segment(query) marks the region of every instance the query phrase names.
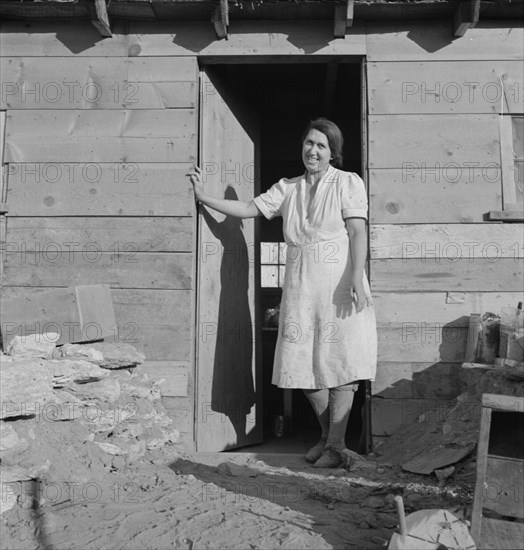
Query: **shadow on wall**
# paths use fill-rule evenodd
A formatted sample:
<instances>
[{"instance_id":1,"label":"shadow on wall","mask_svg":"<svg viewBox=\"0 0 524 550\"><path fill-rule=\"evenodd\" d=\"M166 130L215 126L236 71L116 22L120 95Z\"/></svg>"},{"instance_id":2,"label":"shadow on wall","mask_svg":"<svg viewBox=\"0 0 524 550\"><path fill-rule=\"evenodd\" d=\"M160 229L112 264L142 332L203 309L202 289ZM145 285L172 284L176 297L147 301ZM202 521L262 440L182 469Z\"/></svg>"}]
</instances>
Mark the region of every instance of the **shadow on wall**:
<instances>
[{"instance_id":1,"label":"shadow on wall","mask_svg":"<svg viewBox=\"0 0 524 550\"><path fill-rule=\"evenodd\" d=\"M206 209L202 208L203 217L215 238L219 239L223 247L223 254L220 269L220 293L218 310L216 342L211 395L211 410L226 415L234 427L238 441L244 440L247 434L246 430L247 416L255 402L255 393L253 376L251 367L253 354L253 322L248 302L249 278L249 261L247 245L242 230L242 219L229 216L219 223ZM228 186L223 197L228 200L239 200L234 188Z\"/></svg>"},{"instance_id":2,"label":"shadow on wall","mask_svg":"<svg viewBox=\"0 0 524 550\"><path fill-rule=\"evenodd\" d=\"M393 363L394 372L384 373L383 384L387 386L375 393L374 397L393 398L405 398L452 399L461 393L459 378L461 366L464 360L468 334L468 323L469 317L463 316L441 326L437 323L413 323L413 334L406 334L403 326L402 331L403 344L412 348L410 361ZM427 354L424 350L425 345L432 348L438 346L439 360L433 363L420 361L417 356ZM386 378L397 378L394 382L387 384ZM377 378L377 385L381 384L379 371Z\"/></svg>"}]
</instances>

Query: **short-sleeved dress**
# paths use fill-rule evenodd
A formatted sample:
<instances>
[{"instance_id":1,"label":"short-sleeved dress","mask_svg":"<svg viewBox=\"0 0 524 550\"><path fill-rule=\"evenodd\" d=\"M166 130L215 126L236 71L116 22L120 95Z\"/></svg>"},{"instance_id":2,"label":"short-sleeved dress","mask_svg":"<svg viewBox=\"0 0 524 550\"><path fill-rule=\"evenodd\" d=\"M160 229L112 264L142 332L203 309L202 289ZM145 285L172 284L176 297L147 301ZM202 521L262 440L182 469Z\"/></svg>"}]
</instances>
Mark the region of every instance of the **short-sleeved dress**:
<instances>
[{"instance_id":1,"label":"short-sleeved dress","mask_svg":"<svg viewBox=\"0 0 524 550\"><path fill-rule=\"evenodd\" d=\"M280 312L279 331L275 355L272 383L282 388L318 389L335 387L364 379L374 380L377 358L377 333L374 306L366 306L360 313L356 312L350 287L351 264L350 243L345 221L347 217L367 217L367 199L364 183L357 174L342 171L330 166L317 185L316 192L309 203L305 175L290 179L284 178L253 200L266 219L279 215L283 216L283 229L287 250L285 277ZM364 273L364 288L369 294L369 283Z\"/></svg>"}]
</instances>

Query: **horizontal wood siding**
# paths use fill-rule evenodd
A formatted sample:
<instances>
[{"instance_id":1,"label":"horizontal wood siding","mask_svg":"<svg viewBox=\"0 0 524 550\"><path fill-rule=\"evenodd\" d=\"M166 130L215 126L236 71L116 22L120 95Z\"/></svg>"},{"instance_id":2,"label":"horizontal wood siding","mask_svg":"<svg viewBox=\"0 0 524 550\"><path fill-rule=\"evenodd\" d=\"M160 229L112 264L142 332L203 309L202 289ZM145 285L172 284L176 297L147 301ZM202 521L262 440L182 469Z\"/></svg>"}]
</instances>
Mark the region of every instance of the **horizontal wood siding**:
<instances>
[{"instance_id":1,"label":"horizontal wood siding","mask_svg":"<svg viewBox=\"0 0 524 550\"><path fill-rule=\"evenodd\" d=\"M74 162L136 163L147 162L194 162L196 158L196 112L192 109L179 109L159 110L155 109L135 110L8 110L6 122L6 146L4 159L6 163L17 162Z\"/></svg>"},{"instance_id":2,"label":"horizontal wood siding","mask_svg":"<svg viewBox=\"0 0 524 550\"><path fill-rule=\"evenodd\" d=\"M122 163L78 162L74 163L54 161L50 162L9 163L7 173L10 182L7 190L7 198L10 216L192 216L194 208L194 198L190 183L185 175L192 164L188 163L140 163L132 162Z\"/></svg>"},{"instance_id":3,"label":"horizontal wood siding","mask_svg":"<svg viewBox=\"0 0 524 550\"><path fill-rule=\"evenodd\" d=\"M116 25L112 39L100 40L100 36L89 22L54 22L48 23L10 22L1 24L0 55L10 57L26 56L59 57L142 57L201 56L209 60L223 56L234 56L245 62L256 62L257 58L272 56L301 56L308 55L318 58L331 55L366 55L366 25L362 22L357 22L346 31L345 38L333 39L333 25L331 21L234 21L235 30L229 34L228 40L217 40L214 28L208 21L176 21L156 22L134 21L126 25L127 35L121 25ZM38 32L38 40L33 39Z\"/></svg>"},{"instance_id":4,"label":"horizontal wood siding","mask_svg":"<svg viewBox=\"0 0 524 550\"><path fill-rule=\"evenodd\" d=\"M367 59L374 62L395 61L423 62L442 61L478 61L493 60L502 61L522 59L522 44L524 40L524 28L516 21L499 21L493 20L479 21L475 27L468 30L463 38L453 39L453 21L448 21L417 21L401 23L397 21L385 22L376 22L367 25L367 38L366 49ZM462 75L466 81L468 77L466 73Z\"/></svg>"},{"instance_id":5,"label":"horizontal wood siding","mask_svg":"<svg viewBox=\"0 0 524 550\"><path fill-rule=\"evenodd\" d=\"M368 63L368 75L374 86L369 91L371 99L370 115L412 113L437 114L468 113L475 114L499 114L503 104L505 112L518 113L522 111L524 67L520 61L495 61L491 60L473 61L426 61L372 62Z\"/></svg>"},{"instance_id":6,"label":"horizontal wood siding","mask_svg":"<svg viewBox=\"0 0 524 550\"><path fill-rule=\"evenodd\" d=\"M90 22L3 22L0 32L3 80L9 84L1 104L7 111L4 162L8 162L6 196L9 209L4 292L8 295L83 282L102 282L111 284L119 324L138 327L138 346L146 352L149 372L164 378L165 401L188 442L193 440L194 242L194 200L185 174L197 157L198 58L206 62L293 62L367 58L368 148L371 247L370 278L379 320L379 367L374 389L380 396L445 399L456 391L456 367L462 362L468 314L515 304L522 290L522 225L483 224L489 211L502 209L499 113L518 110L522 91L522 48L524 29L513 21L482 21L461 39L452 39L452 21L356 22L341 39L333 39L333 22L236 21L227 40L218 40L210 22L113 22L114 37L102 40ZM35 265L44 244L62 246L62 260ZM100 245L100 259L91 263L81 254L89 241ZM80 246L70 257L67 242ZM130 251L138 262L123 264ZM137 248L119 250L120 242Z\"/></svg>"},{"instance_id":7,"label":"horizontal wood siding","mask_svg":"<svg viewBox=\"0 0 524 550\"><path fill-rule=\"evenodd\" d=\"M62 37L70 48L75 43L79 51L65 52L52 34L31 35L32 47L24 47L23 34L1 35L2 44L11 39L20 46L16 55L2 58L1 69L4 92L0 108L7 109L4 153L7 181L4 193L8 209L2 294L7 298L58 287L105 283L111 287L116 322L112 339L130 343L146 354L145 373L161 381L161 393L188 448L193 444L194 311L195 229L195 201L186 174L196 160L197 140L198 69L195 56L129 57L126 46L129 37L121 35L97 44L83 25L74 24Z\"/></svg>"},{"instance_id":8,"label":"horizontal wood siding","mask_svg":"<svg viewBox=\"0 0 524 550\"><path fill-rule=\"evenodd\" d=\"M370 253L374 259L401 259L405 261L412 258L422 259L429 258L439 258L443 262L453 263L459 259L466 259L472 261L482 258L495 262L499 259L506 258L518 260L524 257L524 234L516 231L513 225L487 222L483 224L444 224L372 225L370 233Z\"/></svg>"},{"instance_id":9,"label":"horizontal wood siding","mask_svg":"<svg viewBox=\"0 0 524 550\"><path fill-rule=\"evenodd\" d=\"M141 217L97 217L90 218L85 216L67 217L8 217L9 242L6 249L10 254L18 253L22 254L26 251L41 251L42 255L55 251L57 256L62 255L69 258L69 252L104 251L122 255L122 260L126 263L137 263L132 261L138 252L192 252L194 247L194 230L192 217L154 217L150 215Z\"/></svg>"},{"instance_id":10,"label":"horizontal wood siding","mask_svg":"<svg viewBox=\"0 0 524 550\"><path fill-rule=\"evenodd\" d=\"M401 169L408 170L413 167L441 168L455 163L461 166L485 167L500 164L499 119L497 115L456 114L430 115L422 114L370 115L368 124L369 132L369 167L373 169Z\"/></svg>"},{"instance_id":11,"label":"horizontal wood siding","mask_svg":"<svg viewBox=\"0 0 524 550\"><path fill-rule=\"evenodd\" d=\"M194 108L196 104L196 84L194 59L173 57L151 58L85 57L81 58L29 57L4 57L0 66L0 75L3 85L0 109L107 109L111 110L136 109Z\"/></svg>"},{"instance_id":12,"label":"horizontal wood siding","mask_svg":"<svg viewBox=\"0 0 524 550\"><path fill-rule=\"evenodd\" d=\"M486 163L465 161L461 163L457 162L442 162L439 167L431 166L425 162L405 162L404 167L389 169L373 169L369 171L370 218L372 223L382 224L429 223L458 223L481 222L489 210L502 208L502 183L499 163L494 162Z\"/></svg>"},{"instance_id":13,"label":"horizontal wood siding","mask_svg":"<svg viewBox=\"0 0 524 550\"><path fill-rule=\"evenodd\" d=\"M376 32L367 33L369 134L370 253L370 276L379 329L379 365L373 391L376 397L392 401L389 405L382 400L377 406L395 409L395 399L443 399L455 396L459 390L458 376L466 349L470 313L497 312L522 300L524 246L522 224L487 223L487 212L503 208L500 113L515 113L521 111L523 82L522 47L523 29L503 23L478 25L461 39L451 40L451 22L429 23L414 23L401 30L396 23L372 24ZM378 415L372 428L375 434L388 432L384 415Z\"/></svg>"}]
</instances>

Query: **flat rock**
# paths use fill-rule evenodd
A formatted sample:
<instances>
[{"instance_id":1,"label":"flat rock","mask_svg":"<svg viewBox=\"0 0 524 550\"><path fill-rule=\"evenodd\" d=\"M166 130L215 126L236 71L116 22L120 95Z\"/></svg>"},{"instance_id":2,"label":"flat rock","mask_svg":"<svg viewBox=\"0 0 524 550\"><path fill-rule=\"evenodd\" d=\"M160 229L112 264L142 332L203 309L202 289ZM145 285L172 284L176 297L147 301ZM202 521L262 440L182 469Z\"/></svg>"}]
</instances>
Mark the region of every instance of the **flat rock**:
<instances>
[{"instance_id":1,"label":"flat rock","mask_svg":"<svg viewBox=\"0 0 524 550\"><path fill-rule=\"evenodd\" d=\"M120 397L121 393L120 383L115 379L110 377L86 384L71 384L65 387L64 389L69 392L80 400L97 401L110 404L117 402Z\"/></svg>"},{"instance_id":2,"label":"flat rock","mask_svg":"<svg viewBox=\"0 0 524 550\"><path fill-rule=\"evenodd\" d=\"M20 336L16 336L11 340L6 349L6 354L10 356L44 358L49 357L55 348L55 344L61 336L57 333L51 332L47 332L42 334L29 334Z\"/></svg>"},{"instance_id":3,"label":"flat rock","mask_svg":"<svg viewBox=\"0 0 524 550\"><path fill-rule=\"evenodd\" d=\"M382 508L386 505L384 499L374 496L367 496L362 503L363 506L373 508Z\"/></svg>"},{"instance_id":4,"label":"flat rock","mask_svg":"<svg viewBox=\"0 0 524 550\"><path fill-rule=\"evenodd\" d=\"M73 359L80 359L98 364L103 361L103 356L101 352L95 349L90 344L64 344L64 345L56 348L52 353L52 359L59 359L68 358Z\"/></svg>"},{"instance_id":5,"label":"flat rock","mask_svg":"<svg viewBox=\"0 0 524 550\"><path fill-rule=\"evenodd\" d=\"M449 466L449 467L437 470L434 471L437 478L441 484L446 482L446 481L455 471L455 467L453 466Z\"/></svg>"},{"instance_id":6,"label":"flat rock","mask_svg":"<svg viewBox=\"0 0 524 550\"><path fill-rule=\"evenodd\" d=\"M97 342L88 344L67 344L57 349L54 353L54 358L67 358L84 359L96 364L106 369L114 369L132 367L143 363L146 356L131 345L126 343Z\"/></svg>"},{"instance_id":7,"label":"flat rock","mask_svg":"<svg viewBox=\"0 0 524 550\"><path fill-rule=\"evenodd\" d=\"M20 438L12 424L3 422L0 425L0 457L3 457L5 453L12 452L19 453L27 448L29 444L25 439Z\"/></svg>"},{"instance_id":8,"label":"flat rock","mask_svg":"<svg viewBox=\"0 0 524 550\"><path fill-rule=\"evenodd\" d=\"M97 342L89 345L96 350L101 352L103 356L103 362L99 365L104 368L111 369L130 367L142 364L145 359L145 355L130 344L124 343Z\"/></svg>"},{"instance_id":9,"label":"flat rock","mask_svg":"<svg viewBox=\"0 0 524 550\"><path fill-rule=\"evenodd\" d=\"M410 460L402 464L402 469L413 473L429 475L436 470L460 461L471 453L476 446L476 442L463 445L452 445L440 448L434 448L424 453L419 454Z\"/></svg>"},{"instance_id":10,"label":"flat rock","mask_svg":"<svg viewBox=\"0 0 524 550\"><path fill-rule=\"evenodd\" d=\"M106 453L110 455L116 456L121 455L126 453L123 449L116 445L108 442L101 442L95 441L95 444Z\"/></svg>"},{"instance_id":11,"label":"flat rock","mask_svg":"<svg viewBox=\"0 0 524 550\"><path fill-rule=\"evenodd\" d=\"M0 485L2 489L2 497L0 500L0 514L2 514L13 507L17 502L19 496L22 496L22 487L21 482L30 482L32 479L30 472L19 466L8 466L0 465Z\"/></svg>"},{"instance_id":12,"label":"flat rock","mask_svg":"<svg viewBox=\"0 0 524 550\"><path fill-rule=\"evenodd\" d=\"M146 448L149 450L159 449L170 443L178 443L180 436L180 432L174 428L169 431L165 431L158 437L153 437L147 440L146 444ZM232 475L236 475L234 472ZM251 477L255 477L252 474Z\"/></svg>"},{"instance_id":13,"label":"flat rock","mask_svg":"<svg viewBox=\"0 0 524 550\"><path fill-rule=\"evenodd\" d=\"M59 390L55 390L55 401L46 404L42 409L40 413L44 421L52 422L67 421L72 421L83 417L84 413L84 403L78 398L66 391Z\"/></svg>"},{"instance_id":14,"label":"flat rock","mask_svg":"<svg viewBox=\"0 0 524 550\"><path fill-rule=\"evenodd\" d=\"M49 360L45 362L51 371L53 376L53 387L63 387L69 384L74 383L82 384L83 383L98 381L108 376L108 371L93 363L85 360L64 358L60 360Z\"/></svg>"},{"instance_id":15,"label":"flat rock","mask_svg":"<svg viewBox=\"0 0 524 550\"><path fill-rule=\"evenodd\" d=\"M18 359L8 362L0 361L0 419L21 416L37 415L45 404L54 400L54 394L52 388L52 374L43 359L33 358Z\"/></svg>"}]
</instances>

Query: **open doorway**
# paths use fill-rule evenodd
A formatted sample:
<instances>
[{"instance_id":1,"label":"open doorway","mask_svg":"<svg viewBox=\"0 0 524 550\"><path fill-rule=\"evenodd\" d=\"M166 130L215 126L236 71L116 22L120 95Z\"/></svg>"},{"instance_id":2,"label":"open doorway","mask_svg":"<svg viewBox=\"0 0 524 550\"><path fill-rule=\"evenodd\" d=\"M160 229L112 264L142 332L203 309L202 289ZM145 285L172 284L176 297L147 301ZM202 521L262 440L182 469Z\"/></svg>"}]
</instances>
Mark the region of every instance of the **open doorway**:
<instances>
[{"instance_id":1,"label":"open doorway","mask_svg":"<svg viewBox=\"0 0 524 550\"><path fill-rule=\"evenodd\" d=\"M257 193L264 192L282 177L292 177L303 173L304 169L301 158L301 138L304 128L310 120L321 116L331 119L339 125L345 138L343 170L352 171L362 175L363 155L362 71L361 60L344 58L344 60L332 59L326 62L234 64L228 63L206 66L213 78L222 83L227 91L226 102L238 100L249 107L258 120L258 169L260 184ZM281 290L278 260L273 281L258 273L258 282L256 310L262 329L262 336L257 342L261 356L259 383L262 387L262 400L259 413L263 424L263 447L257 446L257 450L284 452L300 452L318 440L318 425L312 409L302 392L297 390L284 392L271 384L272 365L277 333L276 327L267 326L265 311L280 304ZM281 217L270 221L260 217L257 239L262 243L282 243L283 238ZM348 446L357 448L362 425L360 414L363 397L358 391L348 429ZM275 418L284 415L290 416L284 437L275 434ZM228 444L225 448L234 449L235 445ZM254 447L244 447L248 452Z\"/></svg>"}]
</instances>

